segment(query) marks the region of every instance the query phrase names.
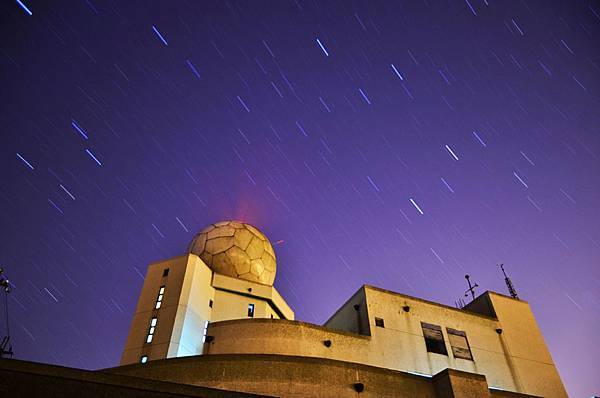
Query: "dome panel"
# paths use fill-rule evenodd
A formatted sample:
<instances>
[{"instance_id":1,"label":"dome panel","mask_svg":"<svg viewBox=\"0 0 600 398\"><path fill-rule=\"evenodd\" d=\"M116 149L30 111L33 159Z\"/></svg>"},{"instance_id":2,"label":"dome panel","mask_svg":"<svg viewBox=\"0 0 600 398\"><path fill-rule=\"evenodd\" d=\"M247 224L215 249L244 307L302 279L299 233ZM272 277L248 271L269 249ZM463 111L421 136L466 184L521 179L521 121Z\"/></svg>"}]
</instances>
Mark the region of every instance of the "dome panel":
<instances>
[{"instance_id":1,"label":"dome panel","mask_svg":"<svg viewBox=\"0 0 600 398\"><path fill-rule=\"evenodd\" d=\"M244 224L247 229L249 230L256 236L261 240L267 240L267 238L259 231L254 227L248 224Z\"/></svg>"},{"instance_id":2,"label":"dome panel","mask_svg":"<svg viewBox=\"0 0 600 398\"><path fill-rule=\"evenodd\" d=\"M276 268L276 264L275 260L271 255L266 252L264 252L261 258L266 269L270 270L270 271L274 272Z\"/></svg>"},{"instance_id":3,"label":"dome panel","mask_svg":"<svg viewBox=\"0 0 600 398\"><path fill-rule=\"evenodd\" d=\"M239 279L242 279L254 282L259 282L258 278L250 272L243 274L238 276Z\"/></svg>"},{"instance_id":4,"label":"dome panel","mask_svg":"<svg viewBox=\"0 0 600 398\"><path fill-rule=\"evenodd\" d=\"M208 233L207 239L212 239L220 237L231 236L235 235L234 234L235 230L234 228L229 226L230 225L226 225L224 226L215 228L209 232Z\"/></svg>"},{"instance_id":5,"label":"dome panel","mask_svg":"<svg viewBox=\"0 0 600 398\"><path fill-rule=\"evenodd\" d=\"M206 239L207 235L204 233L200 233L193 239L188 250L190 252L200 252L204 251L205 247Z\"/></svg>"},{"instance_id":6,"label":"dome panel","mask_svg":"<svg viewBox=\"0 0 600 398\"><path fill-rule=\"evenodd\" d=\"M261 279L266 280L271 280L269 279L274 278L274 273L266 269L262 272Z\"/></svg>"},{"instance_id":7,"label":"dome panel","mask_svg":"<svg viewBox=\"0 0 600 398\"><path fill-rule=\"evenodd\" d=\"M240 275L245 273L250 272L250 268L251 264L247 255L242 249L237 246L233 246L225 252L228 256L230 261L233 265L235 269L236 275Z\"/></svg>"},{"instance_id":8,"label":"dome panel","mask_svg":"<svg viewBox=\"0 0 600 398\"><path fill-rule=\"evenodd\" d=\"M209 253L214 255L225 251L233 246L233 237L218 237L213 239L208 239L206 242L205 250Z\"/></svg>"},{"instance_id":9,"label":"dome panel","mask_svg":"<svg viewBox=\"0 0 600 398\"><path fill-rule=\"evenodd\" d=\"M208 226L201 231L200 230L200 234L205 233L207 233L216 228L215 227L215 226L211 224L211 225Z\"/></svg>"},{"instance_id":10,"label":"dome panel","mask_svg":"<svg viewBox=\"0 0 600 398\"><path fill-rule=\"evenodd\" d=\"M212 255L205 251L198 256L203 260L203 262L208 265L212 263L213 257Z\"/></svg>"},{"instance_id":11,"label":"dome panel","mask_svg":"<svg viewBox=\"0 0 600 398\"><path fill-rule=\"evenodd\" d=\"M275 258L275 254L273 248L268 240L266 241L264 241L264 250L268 253L274 258Z\"/></svg>"},{"instance_id":12,"label":"dome panel","mask_svg":"<svg viewBox=\"0 0 600 398\"><path fill-rule=\"evenodd\" d=\"M234 277L237 277L237 274L230 258L225 251L221 253L217 254L213 258L213 264L215 264L215 268L212 269L218 273Z\"/></svg>"},{"instance_id":13,"label":"dome panel","mask_svg":"<svg viewBox=\"0 0 600 398\"><path fill-rule=\"evenodd\" d=\"M251 273L257 277L257 278L261 278L260 277L263 272L265 268L261 259L256 259L251 261Z\"/></svg>"},{"instance_id":14,"label":"dome panel","mask_svg":"<svg viewBox=\"0 0 600 398\"><path fill-rule=\"evenodd\" d=\"M262 241L254 235L248 246L246 250L251 259L256 259L260 258L264 251L264 245Z\"/></svg>"},{"instance_id":15,"label":"dome panel","mask_svg":"<svg viewBox=\"0 0 600 398\"><path fill-rule=\"evenodd\" d=\"M235 231L234 240L234 244L239 247L243 250L246 250L253 236L252 232L245 228L244 229L240 229Z\"/></svg>"}]
</instances>

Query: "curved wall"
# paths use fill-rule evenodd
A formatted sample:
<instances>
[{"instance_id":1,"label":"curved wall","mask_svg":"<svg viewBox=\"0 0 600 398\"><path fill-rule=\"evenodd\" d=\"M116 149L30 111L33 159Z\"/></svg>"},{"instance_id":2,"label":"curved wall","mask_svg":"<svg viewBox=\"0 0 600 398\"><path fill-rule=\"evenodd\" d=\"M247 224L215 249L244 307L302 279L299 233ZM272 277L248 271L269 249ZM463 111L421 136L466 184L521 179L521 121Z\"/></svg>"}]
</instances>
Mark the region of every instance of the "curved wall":
<instances>
[{"instance_id":1,"label":"curved wall","mask_svg":"<svg viewBox=\"0 0 600 398\"><path fill-rule=\"evenodd\" d=\"M364 391L359 395L366 398L377 397L389 398L394 397L437 398L436 392L431 378L424 377L352 363L314 358L273 355L204 355L200 356L152 361L144 365L130 365L111 369L106 372L144 378L235 391L282 397L356 398L358 394L354 387L355 383L363 383Z\"/></svg>"},{"instance_id":2,"label":"curved wall","mask_svg":"<svg viewBox=\"0 0 600 398\"><path fill-rule=\"evenodd\" d=\"M209 325L208 334L211 341L205 345L204 354L271 354L323 358L373 365L381 362L377 357L381 355L372 349L371 337L342 332L303 322L274 319L241 319L213 323Z\"/></svg>"}]
</instances>

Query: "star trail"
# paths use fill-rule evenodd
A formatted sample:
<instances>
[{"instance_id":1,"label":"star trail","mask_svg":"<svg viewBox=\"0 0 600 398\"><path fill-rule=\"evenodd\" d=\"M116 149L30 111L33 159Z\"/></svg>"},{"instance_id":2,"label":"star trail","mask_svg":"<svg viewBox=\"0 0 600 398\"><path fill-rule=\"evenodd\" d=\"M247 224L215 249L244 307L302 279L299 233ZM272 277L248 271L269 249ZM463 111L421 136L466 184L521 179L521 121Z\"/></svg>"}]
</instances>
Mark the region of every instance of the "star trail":
<instances>
[{"instance_id":1,"label":"star trail","mask_svg":"<svg viewBox=\"0 0 600 398\"><path fill-rule=\"evenodd\" d=\"M600 327L600 52L600 4L583 1L335 1L185 2L77 0L59 2L15 0L0 4L1 155L0 224L0 263L14 287L9 299L12 341L17 358L96 370L118 364L147 264L183 254L193 235L209 223L236 218L254 224L275 243L278 267L275 285L294 309L299 320L321 324L363 283L451 305L464 294L466 272L484 289L507 293L497 264L501 262L532 308L570 395L598 395L596 330Z\"/></svg>"}]
</instances>

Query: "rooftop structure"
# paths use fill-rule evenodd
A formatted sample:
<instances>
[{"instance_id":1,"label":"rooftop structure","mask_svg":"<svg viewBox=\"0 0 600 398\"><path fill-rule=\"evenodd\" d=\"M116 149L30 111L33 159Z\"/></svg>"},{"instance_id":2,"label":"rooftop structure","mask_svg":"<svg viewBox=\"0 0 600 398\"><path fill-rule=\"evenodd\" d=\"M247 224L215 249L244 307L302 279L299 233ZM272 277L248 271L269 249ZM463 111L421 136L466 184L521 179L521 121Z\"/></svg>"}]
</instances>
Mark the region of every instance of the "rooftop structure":
<instances>
[{"instance_id":1,"label":"rooftop structure","mask_svg":"<svg viewBox=\"0 0 600 398\"><path fill-rule=\"evenodd\" d=\"M240 222L226 221L209 226L193 238L187 254L151 264L148 269L119 367L92 372L17 361L0 361L0 392L5 387L18 396L40 397L54 394L77 398L83 388L90 397L111 395L177 397L273 396L286 397L411 397L434 398L507 397L567 397L565 389L527 302L493 292L485 292L460 309L363 284L322 326L293 320L295 314L273 286L276 271L275 254L267 238L256 228Z\"/></svg>"},{"instance_id":2,"label":"rooftop structure","mask_svg":"<svg viewBox=\"0 0 600 398\"><path fill-rule=\"evenodd\" d=\"M441 378L467 380L471 375L482 382L480 387L489 395L496 391L505 391L525 396L566 397L565 389L527 302L492 292L485 292L460 309L366 285L362 287L350 298L321 326L295 321L293 312L273 286L276 269L275 254L267 238L256 228L240 222L228 221L208 226L192 240L187 255L155 263L149 266L121 363L123 367L112 370L117 373L244 392L273 395L297 395L308 382L301 376L301 369L317 363L327 373L337 366L364 367L392 372L391 378L417 376L430 384ZM271 372L275 362L286 363L292 373L278 378L279 372ZM337 377L322 379L321 383L336 384ZM332 396L345 396L338 387ZM192 356L175 362L165 359ZM267 373L256 379L261 368ZM217 375L208 369L221 369Z\"/></svg>"}]
</instances>

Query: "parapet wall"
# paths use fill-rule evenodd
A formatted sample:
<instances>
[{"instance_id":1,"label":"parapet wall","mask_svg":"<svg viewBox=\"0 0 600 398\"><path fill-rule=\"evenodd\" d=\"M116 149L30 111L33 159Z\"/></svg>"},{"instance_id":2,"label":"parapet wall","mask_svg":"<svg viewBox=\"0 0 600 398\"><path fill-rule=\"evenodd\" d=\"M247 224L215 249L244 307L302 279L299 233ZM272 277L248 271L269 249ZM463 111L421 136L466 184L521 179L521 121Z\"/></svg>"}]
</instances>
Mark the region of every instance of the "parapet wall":
<instances>
[{"instance_id":1,"label":"parapet wall","mask_svg":"<svg viewBox=\"0 0 600 398\"><path fill-rule=\"evenodd\" d=\"M218 322L209 325L208 333L210 342L205 345L205 354L271 354L323 358L369 364L369 356L373 354L369 336L364 336L347 332L342 332L303 322L272 319L243 319Z\"/></svg>"},{"instance_id":2,"label":"parapet wall","mask_svg":"<svg viewBox=\"0 0 600 398\"><path fill-rule=\"evenodd\" d=\"M504 396L502 392L488 389L485 376L448 369L433 377L428 377L353 363L324 359L294 356L247 354L217 354L192 357L152 361L144 365L131 365L105 370L112 373L175 383L209 387L218 389L290 398L306 398L310 397L331 398L373 398L412 397L416 398L531 397L527 395L511 393Z\"/></svg>"},{"instance_id":3,"label":"parapet wall","mask_svg":"<svg viewBox=\"0 0 600 398\"><path fill-rule=\"evenodd\" d=\"M208 356L223 354L261 354L306 357L344 361L398 371L432 376L450 368L467 373L485 375L487 385L496 389L558 398L567 396L540 335L528 342L532 347L526 352L528 340L537 329L527 303L509 301L504 315L505 323L495 319L400 296L396 297L372 288L366 292L374 296L381 295L386 297L373 297L368 309L374 320L377 315L386 321L384 326L376 327L372 326L371 335L367 336L297 321L270 319L242 319L217 322L210 325L204 351ZM455 357L452 351L445 355L427 351L421 325L423 321L433 322L440 325L444 331L447 327L466 332L473 360ZM519 319L532 321L527 323L532 329L532 334L518 328ZM512 356L508 346L522 349L519 357ZM445 345L449 344L448 336L444 333ZM523 316L509 318L514 312ZM404 311L402 306L407 306L410 311ZM519 312L515 306L523 307Z\"/></svg>"}]
</instances>

